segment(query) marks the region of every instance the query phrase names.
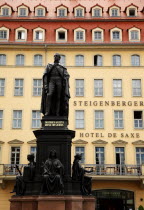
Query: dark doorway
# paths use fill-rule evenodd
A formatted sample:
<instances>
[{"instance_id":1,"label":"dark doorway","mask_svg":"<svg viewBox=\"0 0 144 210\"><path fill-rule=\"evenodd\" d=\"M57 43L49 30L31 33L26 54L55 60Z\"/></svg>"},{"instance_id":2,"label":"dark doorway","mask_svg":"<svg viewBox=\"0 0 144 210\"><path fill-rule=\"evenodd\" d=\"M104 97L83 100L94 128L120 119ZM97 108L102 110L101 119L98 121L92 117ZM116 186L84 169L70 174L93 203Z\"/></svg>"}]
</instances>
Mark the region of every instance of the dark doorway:
<instances>
[{"instance_id":1,"label":"dark doorway","mask_svg":"<svg viewBox=\"0 0 144 210\"><path fill-rule=\"evenodd\" d=\"M95 197L96 197L96 210L135 210L134 205L134 192L124 190L112 189L105 189L103 190L95 190L92 192Z\"/></svg>"}]
</instances>

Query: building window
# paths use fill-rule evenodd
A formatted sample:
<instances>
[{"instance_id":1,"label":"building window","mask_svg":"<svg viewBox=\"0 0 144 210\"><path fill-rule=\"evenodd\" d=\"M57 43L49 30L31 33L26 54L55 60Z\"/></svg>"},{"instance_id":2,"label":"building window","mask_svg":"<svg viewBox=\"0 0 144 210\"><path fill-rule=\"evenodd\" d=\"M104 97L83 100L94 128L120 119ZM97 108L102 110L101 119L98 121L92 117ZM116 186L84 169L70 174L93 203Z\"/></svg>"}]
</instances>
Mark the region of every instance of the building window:
<instances>
[{"instance_id":1,"label":"building window","mask_svg":"<svg viewBox=\"0 0 144 210\"><path fill-rule=\"evenodd\" d=\"M95 55L94 58L94 66L102 66L103 62L102 64L102 56L100 55Z\"/></svg>"},{"instance_id":2,"label":"building window","mask_svg":"<svg viewBox=\"0 0 144 210\"><path fill-rule=\"evenodd\" d=\"M134 111L134 128L143 128L143 120L142 111Z\"/></svg>"},{"instance_id":3,"label":"building window","mask_svg":"<svg viewBox=\"0 0 144 210\"><path fill-rule=\"evenodd\" d=\"M133 79L132 82L132 88L133 96L141 96L141 79Z\"/></svg>"},{"instance_id":4,"label":"building window","mask_svg":"<svg viewBox=\"0 0 144 210\"><path fill-rule=\"evenodd\" d=\"M97 165L104 165L104 147L95 147L95 160Z\"/></svg>"},{"instance_id":5,"label":"building window","mask_svg":"<svg viewBox=\"0 0 144 210\"><path fill-rule=\"evenodd\" d=\"M42 79L33 79L33 96L41 96L42 90Z\"/></svg>"},{"instance_id":6,"label":"building window","mask_svg":"<svg viewBox=\"0 0 144 210\"><path fill-rule=\"evenodd\" d=\"M75 111L75 128L78 129L83 129L84 127L84 111L82 110L79 110Z\"/></svg>"},{"instance_id":7,"label":"building window","mask_svg":"<svg viewBox=\"0 0 144 210\"><path fill-rule=\"evenodd\" d=\"M118 15L118 9L111 9L111 16L113 17L117 17Z\"/></svg>"},{"instance_id":8,"label":"building window","mask_svg":"<svg viewBox=\"0 0 144 210\"><path fill-rule=\"evenodd\" d=\"M113 82L113 96L122 96L122 80L120 79L114 79Z\"/></svg>"},{"instance_id":9,"label":"building window","mask_svg":"<svg viewBox=\"0 0 144 210\"><path fill-rule=\"evenodd\" d=\"M4 96L5 84L5 79L0 79L0 96Z\"/></svg>"},{"instance_id":10,"label":"building window","mask_svg":"<svg viewBox=\"0 0 144 210\"><path fill-rule=\"evenodd\" d=\"M24 64L24 55L20 54L18 55L16 55L16 65L21 66L25 65Z\"/></svg>"},{"instance_id":11,"label":"building window","mask_svg":"<svg viewBox=\"0 0 144 210\"><path fill-rule=\"evenodd\" d=\"M0 110L0 130L2 128L3 124L3 110Z\"/></svg>"},{"instance_id":12,"label":"building window","mask_svg":"<svg viewBox=\"0 0 144 210\"><path fill-rule=\"evenodd\" d=\"M77 79L75 80L76 82L76 91L75 96L84 96L84 80L82 79Z\"/></svg>"},{"instance_id":13,"label":"building window","mask_svg":"<svg viewBox=\"0 0 144 210\"><path fill-rule=\"evenodd\" d=\"M82 31L76 31L76 40L81 41L85 40L84 39L84 32Z\"/></svg>"},{"instance_id":14,"label":"building window","mask_svg":"<svg viewBox=\"0 0 144 210\"><path fill-rule=\"evenodd\" d=\"M20 40L25 40L26 39L26 35L25 31L18 31L17 34L17 39Z\"/></svg>"},{"instance_id":15,"label":"building window","mask_svg":"<svg viewBox=\"0 0 144 210\"><path fill-rule=\"evenodd\" d=\"M144 147L137 147L136 150L136 159L137 165L141 165L144 164Z\"/></svg>"},{"instance_id":16,"label":"building window","mask_svg":"<svg viewBox=\"0 0 144 210\"><path fill-rule=\"evenodd\" d=\"M102 40L102 32L100 31L95 31L94 34L94 40L97 41Z\"/></svg>"},{"instance_id":17,"label":"building window","mask_svg":"<svg viewBox=\"0 0 144 210\"><path fill-rule=\"evenodd\" d=\"M93 12L93 16L96 17L100 17L101 15L101 10L99 9L94 9Z\"/></svg>"},{"instance_id":18,"label":"building window","mask_svg":"<svg viewBox=\"0 0 144 210\"><path fill-rule=\"evenodd\" d=\"M36 54L38 55L34 55L34 65L37 66L42 66L42 55Z\"/></svg>"},{"instance_id":19,"label":"building window","mask_svg":"<svg viewBox=\"0 0 144 210\"><path fill-rule=\"evenodd\" d=\"M61 55L60 64L64 66L66 65L66 56L65 55Z\"/></svg>"},{"instance_id":20,"label":"building window","mask_svg":"<svg viewBox=\"0 0 144 210\"><path fill-rule=\"evenodd\" d=\"M59 31L58 34L58 40L65 40L66 39L65 32L63 31Z\"/></svg>"},{"instance_id":21,"label":"building window","mask_svg":"<svg viewBox=\"0 0 144 210\"><path fill-rule=\"evenodd\" d=\"M11 164L16 165L14 164L19 164L20 162L20 147L11 147Z\"/></svg>"},{"instance_id":22,"label":"building window","mask_svg":"<svg viewBox=\"0 0 144 210\"><path fill-rule=\"evenodd\" d=\"M134 9L129 9L129 16L136 16L136 10Z\"/></svg>"},{"instance_id":23,"label":"building window","mask_svg":"<svg viewBox=\"0 0 144 210\"><path fill-rule=\"evenodd\" d=\"M23 96L23 79L15 79L15 83L14 92L14 96Z\"/></svg>"},{"instance_id":24,"label":"building window","mask_svg":"<svg viewBox=\"0 0 144 210\"><path fill-rule=\"evenodd\" d=\"M44 16L44 9L40 8L38 9L37 10L37 16L40 17Z\"/></svg>"},{"instance_id":25,"label":"building window","mask_svg":"<svg viewBox=\"0 0 144 210\"><path fill-rule=\"evenodd\" d=\"M133 40L137 40L135 41L139 40L139 31L135 30L132 30L130 33L130 39Z\"/></svg>"},{"instance_id":26,"label":"building window","mask_svg":"<svg viewBox=\"0 0 144 210\"><path fill-rule=\"evenodd\" d=\"M20 110L14 110L13 113L13 124L12 128L17 128L18 129L22 128L22 111Z\"/></svg>"},{"instance_id":27,"label":"building window","mask_svg":"<svg viewBox=\"0 0 144 210\"><path fill-rule=\"evenodd\" d=\"M5 16L9 16L9 8L2 8L2 15Z\"/></svg>"},{"instance_id":28,"label":"building window","mask_svg":"<svg viewBox=\"0 0 144 210\"><path fill-rule=\"evenodd\" d=\"M82 55L76 55L75 57L76 61L75 59L76 63L76 66L84 66L84 56Z\"/></svg>"},{"instance_id":29,"label":"building window","mask_svg":"<svg viewBox=\"0 0 144 210\"><path fill-rule=\"evenodd\" d=\"M75 147L75 155L78 154L82 155L81 156L81 158L80 163L84 163L85 161L85 147Z\"/></svg>"},{"instance_id":30,"label":"building window","mask_svg":"<svg viewBox=\"0 0 144 210\"><path fill-rule=\"evenodd\" d=\"M105 112L101 111L97 110L99 111L95 111L95 128L98 129L104 128L104 113Z\"/></svg>"},{"instance_id":31,"label":"building window","mask_svg":"<svg viewBox=\"0 0 144 210\"><path fill-rule=\"evenodd\" d=\"M103 80L101 79L95 79L94 82L94 96L103 96Z\"/></svg>"},{"instance_id":32,"label":"building window","mask_svg":"<svg viewBox=\"0 0 144 210\"><path fill-rule=\"evenodd\" d=\"M7 39L7 30L0 30L0 39Z\"/></svg>"},{"instance_id":33,"label":"building window","mask_svg":"<svg viewBox=\"0 0 144 210\"><path fill-rule=\"evenodd\" d=\"M6 55L4 54L0 54L0 65L6 65Z\"/></svg>"},{"instance_id":34,"label":"building window","mask_svg":"<svg viewBox=\"0 0 144 210\"><path fill-rule=\"evenodd\" d=\"M65 13L65 9L60 9L58 10L59 12L59 17L65 17L66 16Z\"/></svg>"},{"instance_id":35,"label":"building window","mask_svg":"<svg viewBox=\"0 0 144 210\"><path fill-rule=\"evenodd\" d=\"M35 39L38 40L43 40L43 31L35 31Z\"/></svg>"},{"instance_id":36,"label":"building window","mask_svg":"<svg viewBox=\"0 0 144 210\"><path fill-rule=\"evenodd\" d=\"M114 111L114 127L117 128L123 128L123 111Z\"/></svg>"},{"instance_id":37,"label":"building window","mask_svg":"<svg viewBox=\"0 0 144 210\"><path fill-rule=\"evenodd\" d=\"M131 58L131 65L134 66L140 66L140 56L138 55L132 55Z\"/></svg>"},{"instance_id":38,"label":"building window","mask_svg":"<svg viewBox=\"0 0 144 210\"><path fill-rule=\"evenodd\" d=\"M34 156L34 161L36 161L36 157L37 147L35 146L31 146L30 149L30 154L33 154Z\"/></svg>"},{"instance_id":39,"label":"building window","mask_svg":"<svg viewBox=\"0 0 144 210\"><path fill-rule=\"evenodd\" d=\"M26 8L20 8L19 11L19 16L27 16L27 12Z\"/></svg>"},{"instance_id":40,"label":"building window","mask_svg":"<svg viewBox=\"0 0 144 210\"><path fill-rule=\"evenodd\" d=\"M76 9L76 17L83 17L83 9Z\"/></svg>"},{"instance_id":41,"label":"building window","mask_svg":"<svg viewBox=\"0 0 144 210\"><path fill-rule=\"evenodd\" d=\"M34 111L36 110L32 111L32 128L40 128L41 126L41 115L40 111L36 111L38 110Z\"/></svg>"},{"instance_id":42,"label":"building window","mask_svg":"<svg viewBox=\"0 0 144 210\"><path fill-rule=\"evenodd\" d=\"M116 147L115 150L116 160L116 164L119 165L124 165L125 163L125 158L124 147ZM124 168L120 168L121 170Z\"/></svg>"},{"instance_id":43,"label":"building window","mask_svg":"<svg viewBox=\"0 0 144 210\"><path fill-rule=\"evenodd\" d=\"M113 31L112 34L112 39L115 40L120 40L120 32L118 31Z\"/></svg>"},{"instance_id":44,"label":"building window","mask_svg":"<svg viewBox=\"0 0 144 210\"><path fill-rule=\"evenodd\" d=\"M121 66L121 56L119 55L113 55L112 59L113 57L113 66Z\"/></svg>"}]
</instances>

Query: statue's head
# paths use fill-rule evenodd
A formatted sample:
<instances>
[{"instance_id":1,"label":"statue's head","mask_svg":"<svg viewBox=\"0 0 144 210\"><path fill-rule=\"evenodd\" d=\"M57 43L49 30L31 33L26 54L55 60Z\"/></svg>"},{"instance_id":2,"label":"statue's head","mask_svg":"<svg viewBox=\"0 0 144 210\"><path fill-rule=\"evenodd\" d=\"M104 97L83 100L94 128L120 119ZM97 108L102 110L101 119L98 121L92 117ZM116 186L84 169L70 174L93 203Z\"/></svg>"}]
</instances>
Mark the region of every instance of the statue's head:
<instances>
[{"instance_id":1,"label":"statue's head","mask_svg":"<svg viewBox=\"0 0 144 210\"><path fill-rule=\"evenodd\" d=\"M82 159L82 155L80 154L76 154L75 156L75 160L81 160Z\"/></svg>"},{"instance_id":2,"label":"statue's head","mask_svg":"<svg viewBox=\"0 0 144 210\"><path fill-rule=\"evenodd\" d=\"M57 52L54 56L54 62L59 62L61 58L60 54L58 53Z\"/></svg>"},{"instance_id":3,"label":"statue's head","mask_svg":"<svg viewBox=\"0 0 144 210\"><path fill-rule=\"evenodd\" d=\"M57 158L56 151L55 150L51 150L49 156L50 159L52 159L55 158L53 159Z\"/></svg>"},{"instance_id":4,"label":"statue's head","mask_svg":"<svg viewBox=\"0 0 144 210\"><path fill-rule=\"evenodd\" d=\"M30 162L34 162L34 157L35 159L34 154L28 154L27 156L27 160Z\"/></svg>"}]
</instances>

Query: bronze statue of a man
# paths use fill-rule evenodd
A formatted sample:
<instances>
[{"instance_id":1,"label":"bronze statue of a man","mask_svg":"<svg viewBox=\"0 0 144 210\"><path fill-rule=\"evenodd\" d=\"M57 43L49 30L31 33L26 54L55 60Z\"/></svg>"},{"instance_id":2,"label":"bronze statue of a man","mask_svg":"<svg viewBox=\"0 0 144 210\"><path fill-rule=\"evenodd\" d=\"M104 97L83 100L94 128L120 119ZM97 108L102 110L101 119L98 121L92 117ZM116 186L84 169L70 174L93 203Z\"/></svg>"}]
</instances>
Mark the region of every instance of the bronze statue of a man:
<instances>
[{"instance_id":1,"label":"bronze statue of a man","mask_svg":"<svg viewBox=\"0 0 144 210\"><path fill-rule=\"evenodd\" d=\"M69 75L66 68L63 66L59 64L61 56L59 55L61 54L56 53L54 56L54 63L52 64L49 63L46 67L46 69L43 76L43 89L42 93L41 112L46 116L68 116L69 102L70 95L69 92Z\"/></svg>"}]
</instances>

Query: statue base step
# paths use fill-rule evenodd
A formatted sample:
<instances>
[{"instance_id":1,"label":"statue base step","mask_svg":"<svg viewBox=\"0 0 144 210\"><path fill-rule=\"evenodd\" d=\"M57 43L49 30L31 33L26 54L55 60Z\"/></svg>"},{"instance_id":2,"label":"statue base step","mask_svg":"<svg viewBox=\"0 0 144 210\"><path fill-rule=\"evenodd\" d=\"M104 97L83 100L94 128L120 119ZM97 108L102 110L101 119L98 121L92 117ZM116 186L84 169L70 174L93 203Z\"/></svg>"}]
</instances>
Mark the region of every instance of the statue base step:
<instances>
[{"instance_id":1,"label":"statue base step","mask_svg":"<svg viewBox=\"0 0 144 210\"><path fill-rule=\"evenodd\" d=\"M10 200L11 204L10 205L10 210L52 210L95 210L95 197L91 196L78 196L80 195L75 196L75 195L70 196L48 195L44 196L13 196Z\"/></svg>"}]
</instances>

